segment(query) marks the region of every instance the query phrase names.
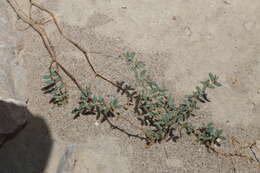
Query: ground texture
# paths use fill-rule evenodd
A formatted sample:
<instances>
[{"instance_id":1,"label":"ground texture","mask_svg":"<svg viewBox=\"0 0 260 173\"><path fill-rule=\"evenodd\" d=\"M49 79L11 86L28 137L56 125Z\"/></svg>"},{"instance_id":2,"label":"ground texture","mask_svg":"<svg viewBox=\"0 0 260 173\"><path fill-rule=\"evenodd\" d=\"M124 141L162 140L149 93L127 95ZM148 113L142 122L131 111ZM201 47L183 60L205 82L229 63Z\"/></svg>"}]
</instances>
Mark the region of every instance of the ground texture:
<instances>
[{"instance_id":1,"label":"ground texture","mask_svg":"<svg viewBox=\"0 0 260 173\"><path fill-rule=\"evenodd\" d=\"M163 86L168 89L177 100L181 100L185 94L190 93L199 82L207 77L208 71L219 75L224 87L209 92L210 103L202 105L202 109L197 112L196 121L207 122L211 121L225 131L225 135L229 137L234 136L242 142L251 141L260 137L260 0L215 0L211 1L203 0L168 0L160 1L138 0L59 0L55 1L45 0L40 2L56 14L58 20L66 35L75 40L91 53L91 58L97 71L115 81L120 80L131 82L132 78L127 71L124 59L118 56L127 51L135 51L140 59L145 62L156 80ZM139 173L143 172L150 173L220 173L255 173L260 172L256 165L236 158L232 160L214 155L190 138L185 136L176 142L167 142L155 145L148 149L144 147L144 142L134 138L130 138L116 130L112 130L107 123L95 126L95 117L87 116L74 120L70 112L73 106L77 104L77 92L69 82L68 86L72 88L69 105L63 108L53 108L48 102L50 98L41 92L42 82L41 75L47 72L50 59L38 35L31 29L22 32L17 30L15 53L17 58L13 64L13 76L20 79L15 84L18 95L29 100L28 107L33 115L45 121L53 142L46 165L41 172L50 173L58 171L76 173L87 172L96 173ZM59 60L77 77L81 84L90 86L98 93L107 97L112 97L116 96L115 88L94 76L81 53L59 36L58 32L53 24L47 23L46 28L55 46ZM61 169L60 160L71 145L75 145L77 149L70 158L70 165ZM33 9L34 19L43 20L47 15ZM20 5L28 12L28 4L26 0L20 0ZM13 20L17 28L25 28L26 24ZM222 147L229 152L230 146L227 140ZM36 171L35 165L29 165L31 172ZM27 156L29 160L35 156ZM12 9L8 8L13 16Z\"/></svg>"}]
</instances>

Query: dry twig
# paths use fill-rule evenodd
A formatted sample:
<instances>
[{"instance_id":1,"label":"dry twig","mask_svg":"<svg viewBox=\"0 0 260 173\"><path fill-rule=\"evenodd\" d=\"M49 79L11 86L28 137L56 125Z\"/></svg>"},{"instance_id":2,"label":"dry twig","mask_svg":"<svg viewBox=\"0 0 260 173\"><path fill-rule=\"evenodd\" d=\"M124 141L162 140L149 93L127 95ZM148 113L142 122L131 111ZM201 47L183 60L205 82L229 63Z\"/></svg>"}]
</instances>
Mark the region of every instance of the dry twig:
<instances>
[{"instance_id":1,"label":"dry twig","mask_svg":"<svg viewBox=\"0 0 260 173\"><path fill-rule=\"evenodd\" d=\"M108 82L118 88L123 89L115 83L105 77L97 72L92 64L88 55L87 51L85 50L78 44L74 41L67 37L63 32L56 19L54 14L50 11L45 8L32 0L30 0L29 16L21 9L16 1L17 0L7 0L7 1L13 9L14 11L21 20L35 30L40 36L43 42L44 46L47 50L51 58L51 61L49 69L51 70L51 68L54 64L64 72L71 80L84 95L83 88L80 84L79 84L74 76L57 60L55 49L46 32L42 25L46 23L41 23L33 20L31 12L32 11L32 7L34 6L47 13L51 16L51 20L49 19L48 21L54 21L55 24L59 32L62 36L62 37L73 45L80 51L84 54L86 60L87 60L88 64L91 68L96 77L99 77L104 80ZM143 132L143 134L147 136L148 134L144 128L135 125L128 119L122 116L118 116L122 119L126 121L135 128L138 129Z\"/></svg>"}]
</instances>

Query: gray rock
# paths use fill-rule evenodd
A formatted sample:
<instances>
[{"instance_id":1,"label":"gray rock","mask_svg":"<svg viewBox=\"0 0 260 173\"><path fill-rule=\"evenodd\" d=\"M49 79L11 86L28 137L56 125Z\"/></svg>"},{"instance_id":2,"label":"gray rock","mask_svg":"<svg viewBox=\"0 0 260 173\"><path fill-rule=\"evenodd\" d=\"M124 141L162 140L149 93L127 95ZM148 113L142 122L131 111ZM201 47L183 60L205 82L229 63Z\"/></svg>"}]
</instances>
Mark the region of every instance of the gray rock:
<instances>
[{"instance_id":1,"label":"gray rock","mask_svg":"<svg viewBox=\"0 0 260 173\"><path fill-rule=\"evenodd\" d=\"M15 121L11 121L10 125L7 126L8 130L14 124L19 127L15 134L11 136L8 134L8 141L0 148L0 173L52 173L57 170L53 171L45 172L46 167L53 163L53 154L52 156L53 146L53 139L51 133L47 124L45 120L38 116L33 114L27 110L26 114L22 115L28 118L28 122L23 129L23 120L18 122L16 117ZM16 104L14 105L7 105L8 108L16 109L15 112L20 111L26 111L26 107L12 107L15 106L19 106ZM52 158L51 160L52 162L49 162L50 158ZM13 138L11 141L9 139ZM6 137L6 133L4 136Z\"/></svg>"},{"instance_id":2,"label":"gray rock","mask_svg":"<svg viewBox=\"0 0 260 173\"><path fill-rule=\"evenodd\" d=\"M71 162L69 162L72 156L76 151L77 149L77 145L75 144L71 144L73 145L70 145L67 149L65 153L61 159L57 169L57 173L68 173L72 172L73 167L74 166L69 163Z\"/></svg>"},{"instance_id":3,"label":"gray rock","mask_svg":"<svg viewBox=\"0 0 260 173\"><path fill-rule=\"evenodd\" d=\"M25 126L27 122L27 109L23 104L19 104L19 102L10 100L6 101L7 100L0 100L0 146L1 146L7 141L11 139L17 135L19 131L21 131Z\"/></svg>"},{"instance_id":4,"label":"gray rock","mask_svg":"<svg viewBox=\"0 0 260 173\"><path fill-rule=\"evenodd\" d=\"M118 142L117 138L104 136L96 137L95 140L89 142L85 144L74 144L69 146L63 156L59 163L58 170L57 168L57 173L94 173L92 172L99 173L122 173L122 172L126 173L131 172L129 168L130 164L127 158L123 153L119 143Z\"/></svg>"},{"instance_id":5,"label":"gray rock","mask_svg":"<svg viewBox=\"0 0 260 173\"><path fill-rule=\"evenodd\" d=\"M10 9L6 1L0 1L0 60L1 58L0 65L0 146L8 140L12 138L26 125L27 119L26 115L27 115L26 105L21 102L16 100L16 98L21 97L16 94L15 88L17 88L15 85L16 81L13 78L14 74L11 68L11 64L16 58L15 52L16 46L16 32L13 25L12 21L13 21L8 9ZM19 75L22 76L22 75L19 71Z\"/></svg>"},{"instance_id":6,"label":"gray rock","mask_svg":"<svg viewBox=\"0 0 260 173\"><path fill-rule=\"evenodd\" d=\"M259 138L256 142L255 155L256 159L260 164L260 140Z\"/></svg>"},{"instance_id":7,"label":"gray rock","mask_svg":"<svg viewBox=\"0 0 260 173\"><path fill-rule=\"evenodd\" d=\"M16 58L15 52L16 46L16 40L17 40L15 27L13 25L12 20L13 22L10 12L10 8L6 1L0 1L0 60L1 58L0 65L0 97L5 98L15 98L15 90L14 81L12 77L12 73L11 64Z\"/></svg>"},{"instance_id":8,"label":"gray rock","mask_svg":"<svg viewBox=\"0 0 260 173\"><path fill-rule=\"evenodd\" d=\"M0 1L0 48L9 48L13 47L16 43L16 34L15 30L13 26L12 19L12 15L10 15L11 10L10 12L8 9L10 9L10 8L6 1Z\"/></svg>"}]
</instances>

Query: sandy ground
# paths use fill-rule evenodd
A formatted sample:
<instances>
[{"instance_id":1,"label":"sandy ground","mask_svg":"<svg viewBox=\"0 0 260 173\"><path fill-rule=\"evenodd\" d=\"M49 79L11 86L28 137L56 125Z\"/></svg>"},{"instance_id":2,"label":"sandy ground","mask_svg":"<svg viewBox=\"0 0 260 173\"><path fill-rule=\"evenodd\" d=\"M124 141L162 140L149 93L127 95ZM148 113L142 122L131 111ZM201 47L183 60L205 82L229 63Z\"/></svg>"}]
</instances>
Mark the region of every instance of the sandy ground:
<instances>
[{"instance_id":1,"label":"sandy ground","mask_svg":"<svg viewBox=\"0 0 260 173\"><path fill-rule=\"evenodd\" d=\"M260 0L209 0L166 0L162 1L140 0L59 0L55 1L43 0L42 4L55 12L62 27L67 35L75 40L89 51L103 54L91 54L91 59L98 71L113 80L124 80L131 83L131 77L127 71L124 60L118 56L127 51L134 51L147 65L154 77L178 99L182 99L185 94L190 93L199 82L207 77L208 71L218 74L224 86L208 93L212 102L204 104L195 120L205 122L213 121L217 127L224 129L226 136L235 136L242 141L250 141L260 137L260 4ZM61 148L69 144L74 143L93 147L87 152L92 160L81 163L81 167L75 169L75 173L84 172L113 172L182 173L220 173L238 172L243 173L258 173L257 166L234 158L232 165L231 160L208 153L205 148L187 137L180 139L177 143L171 142L155 145L146 150L143 141L128 137L117 131L113 130L105 123L97 127L94 123L94 117L81 117L74 121L69 111L76 105L78 92L72 87L70 104L63 108L53 108L48 102L49 96L43 95L40 89L42 85L41 77L47 70L49 59L48 55L39 37L32 29L17 33L19 37L17 44L18 64L26 68L27 83L26 87L20 87L21 93L29 99L29 108L31 112L46 121L54 141L58 141L53 150L54 156L50 160L44 172L51 173L56 169L55 152L60 153ZM47 24L46 28L56 46L57 54L61 62L77 77L81 84L91 86L98 94L113 98L116 94L114 88L100 79L96 79L87 65L82 54L61 38L53 24ZM40 15L38 10L34 10L35 18L42 19L46 15ZM93 168L91 162L100 163L98 167ZM28 7L25 0L19 2L26 8ZM230 150L227 141L224 145L226 150ZM26 26L21 22L17 22L20 27Z\"/></svg>"}]
</instances>

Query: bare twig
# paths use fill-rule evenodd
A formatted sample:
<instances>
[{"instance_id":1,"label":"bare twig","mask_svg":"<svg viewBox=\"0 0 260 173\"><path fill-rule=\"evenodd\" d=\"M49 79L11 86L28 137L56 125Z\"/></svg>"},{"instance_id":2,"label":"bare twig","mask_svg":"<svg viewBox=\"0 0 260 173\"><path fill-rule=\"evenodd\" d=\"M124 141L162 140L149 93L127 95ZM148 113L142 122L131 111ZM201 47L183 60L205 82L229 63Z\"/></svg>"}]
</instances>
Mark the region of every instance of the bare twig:
<instances>
[{"instance_id":1,"label":"bare twig","mask_svg":"<svg viewBox=\"0 0 260 173\"><path fill-rule=\"evenodd\" d=\"M51 59L50 65L49 69L51 69L53 65L56 65L57 69L61 69L84 95L83 87L79 84L74 76L58 61L55 49L46 32L43 26L46 22L53 21L58 31L63 38L77 48L81 52L82 52L87 62L95 76L100 78L118 88L124 91L125 89L97 72L92 63L88 54L88 52L77 43L65 35L60 27L54 14L50 11L32 0L28 1L30 2L29 12L29 16L21 9L15 0L6 0L10 5L19 18L25 23L29 25L29 27L33 28L40 36L45 48L46 48ZM258 158L254 159L247 155L242 154L237 151L230 153L219 151L211 145L206 144L209 149L218 155L229 157L233 158L234 157L244 158L252 162L255 161L259 162ZM32 15L32 7L34 6L43 11L49 14L51 18L44 22L38 22L33 20ZM141 127L136 125L130 120L122 115L118 115L118 119L119 118L129 123L133 127L141 131L150 141L149 145L152 145L154 143L154 139L152 135L148 131ZM256 143L248 144L244 146L239 146L239 151L243 149L248 148L255 154L252 148ZM197 138L199 137L197 134L196 129L192 129L194 134ZM232 140L240 145L239 140ZM111 125L111 121L108 121L113 128L117 126ZM165 149L166 157L168 157L166 150ZM117 127L117 128L118 129L123 130ZM134 136L136 135L131 135Z\"/></svg>"},{"instance_id":2,"label":"bare twig","mask_svg":"<svg viewBox=\"0 0 260 173\"><path fill-rule=\"evenodd\" d=\"M40 36L42 40L44 45L48 52L52 60L49 68L50 70L54 64L64 72L72 81L83 94L85 94L83 91L83 87L79 84L74 76L59 62L58 62L55 50L45 30L42 26L44 24L34 21L32 18L31 14L32 6L34 6L48 13L52 18L59 32L63 37L66 40L72 44L77 48L84 54L87 61L92 70L97 77L99 77L115 86L123 90L123 88L122 88L115 83L101 75L101 74L97 73L90 60L86 51L79 45L75 42L64 35L53 13L46 9L40 5L30 0L30 3L29 16L21 9L15 0L7 0L7 1L13 9L14 11L20 19L34 29ZM132 125L134 127L140 130L147 136L149 136L149 134L142 128L138 126L137 126L132 122L126 118L122 116L119 117Z\"/></svg>"},{"instance_id":3,"label":"bare twig","mask_svg":"<svg viewBox=\"0 0 260 173\"><path fill-rule=\"evenodd\" d=\"M31 0L31 4L36 7L43 11L44 11L50 15L59 32L63 37L66 40L76 47L76 48L84 54L85 58L87 61L92 70L96 77L99 77L104 80L108 82L114 86L119 88L121 89L123 89L114 82L109 79L98 73L91 62L89 57L87 51L83 48L77 43L65 35L58 23L56 18L54 14L49 10L45 8L39 4Z\"/></svg>"}]
</instances>

